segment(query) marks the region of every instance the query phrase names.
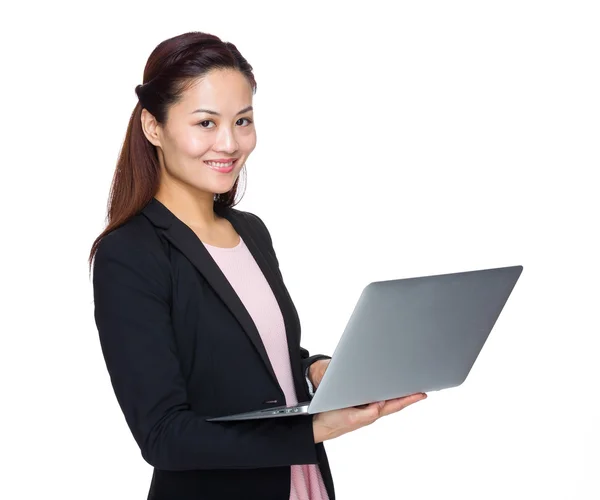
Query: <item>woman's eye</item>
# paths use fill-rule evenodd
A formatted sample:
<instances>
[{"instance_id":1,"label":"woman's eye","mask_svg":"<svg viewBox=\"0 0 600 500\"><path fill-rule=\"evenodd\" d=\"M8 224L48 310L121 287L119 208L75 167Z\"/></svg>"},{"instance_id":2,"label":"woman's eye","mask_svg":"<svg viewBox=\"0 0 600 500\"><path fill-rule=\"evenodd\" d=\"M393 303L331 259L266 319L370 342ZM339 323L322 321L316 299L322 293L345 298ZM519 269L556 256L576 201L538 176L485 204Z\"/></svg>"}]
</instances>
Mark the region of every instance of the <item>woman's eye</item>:
<instances>
[{"instance_id":1,"label":"woman's eye","mask_svg":"<svg viewBox=\"0 0 600 500\"><path fill-rule=\"evenodd\" d=\"M210 126L206 125L212 123L214 126L214 122L211 120L205 120L197 124L203 128L214 128L212 127L208 127ZM244 121L242 120L246 120L248 123L246 126L254 122L247 118L241 118L237 120L236 124L241 125L243 124L239 123Z\"/></svg>"}]
</instances>

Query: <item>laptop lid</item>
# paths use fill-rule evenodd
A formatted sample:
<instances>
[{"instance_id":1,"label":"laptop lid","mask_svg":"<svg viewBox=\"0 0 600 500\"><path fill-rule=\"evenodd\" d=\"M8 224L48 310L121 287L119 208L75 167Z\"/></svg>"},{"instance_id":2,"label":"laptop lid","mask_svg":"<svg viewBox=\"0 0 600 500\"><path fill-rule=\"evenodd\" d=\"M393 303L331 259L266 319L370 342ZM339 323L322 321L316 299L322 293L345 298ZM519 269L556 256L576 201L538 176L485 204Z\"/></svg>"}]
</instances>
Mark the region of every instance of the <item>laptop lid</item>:
<instances>
[{"instance_id":1,"label":"laptop lid","mask_svg":"<svg viewBox=\"0 0 600 500\"><path fill-rule=\"evenodd\" d=\"M311 414L399 397L419 392L430 392L457 386L464 382L512 291L522 271L522 265L499 268L372 282L362 292L308 410Z\"/></svg>"}]
</instances>

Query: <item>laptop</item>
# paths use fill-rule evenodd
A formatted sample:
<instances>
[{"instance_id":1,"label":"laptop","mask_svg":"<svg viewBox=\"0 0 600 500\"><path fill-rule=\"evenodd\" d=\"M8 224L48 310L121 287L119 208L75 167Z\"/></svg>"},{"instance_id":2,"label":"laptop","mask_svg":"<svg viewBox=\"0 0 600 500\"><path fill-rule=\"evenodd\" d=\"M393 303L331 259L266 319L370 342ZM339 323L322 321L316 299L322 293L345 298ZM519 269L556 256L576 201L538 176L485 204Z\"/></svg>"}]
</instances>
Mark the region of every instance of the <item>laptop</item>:
<instances>
[{"instance_id":1,"label":"laptop","mask_svg":"<svg viewBox=\"0 0 600 500\"><path fill-rule=\"evenodd\" d=\"M401 397L421 392L427 393L461 385L467 377L512 291L523 269L521 265L515 266L373 282L364 288L349 319L322 380L312 399L293 406L281 406L206 419L210 421L229 421L309 415Z\"/></svg>"}]
</instances>

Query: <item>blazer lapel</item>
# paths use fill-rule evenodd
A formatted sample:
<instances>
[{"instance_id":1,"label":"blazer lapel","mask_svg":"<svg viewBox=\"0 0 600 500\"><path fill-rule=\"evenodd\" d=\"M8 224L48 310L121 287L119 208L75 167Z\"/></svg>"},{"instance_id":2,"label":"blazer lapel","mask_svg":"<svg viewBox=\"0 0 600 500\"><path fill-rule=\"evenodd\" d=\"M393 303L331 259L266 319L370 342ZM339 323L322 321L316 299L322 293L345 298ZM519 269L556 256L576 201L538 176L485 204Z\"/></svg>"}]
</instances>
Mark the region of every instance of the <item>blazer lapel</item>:
<instances>
[{"instance_id":1,"label":"blazer lapel","mask_svg":"<svg viewBox=\"0 0 600 500\"><path fill-rule=\"evenodd\" d=\"M186 256L186 257L203 276L223 301L237 320L254 345L266 368L276 384L280 386L259 333L253 320L237 294L217 264L192 229L180 220L161 203L154 198L144 209L143 214L149 218L153 224L161 229L166 239ZM246 228L228 209L219 215L225 216L244 240L270 284L274 288L273 272L250 236Z\"/></svg>"},{"instance_id":2,"label":"blazer lapel","mask_svg":"<svg viewBox=\"0 0 600 500\"><path fill-rule=\"evenodd\" d=\"M287 291L275 268L269 263L264 254L269 250L263 247L268 244L252 230L245 216L241 216L231 209L221 209L216 212L227 219L242 238L261 270L272 290L283 316L289 354L291 360L302 358L299 347L300 327L299 319L295 310L292 300ZM292 372L297 396L301 398L304 377L300 363L291 363Z\"/></svg>"}]
</instances>

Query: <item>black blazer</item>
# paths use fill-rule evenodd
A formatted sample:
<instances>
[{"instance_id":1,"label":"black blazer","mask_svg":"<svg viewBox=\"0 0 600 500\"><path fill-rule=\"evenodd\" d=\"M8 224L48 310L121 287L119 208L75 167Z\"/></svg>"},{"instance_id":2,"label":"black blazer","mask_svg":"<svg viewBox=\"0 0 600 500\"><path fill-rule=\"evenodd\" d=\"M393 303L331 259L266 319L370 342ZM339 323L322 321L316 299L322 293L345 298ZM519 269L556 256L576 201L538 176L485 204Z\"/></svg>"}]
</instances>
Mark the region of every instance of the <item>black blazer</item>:
<instances>
[{"instance_id":1,"label":"black blazer","mask_svg":"<svg viewBox=\"0 0 600 500\"><path fill-rule=\"evenodd\" d=\"M102 239L95 257L93 279L96 323L103 353L117 399L143 457L154 468L148 499L161 500L239 499L288 500L290 492L290 465L318 463L330 498L335 498L333 481L323 443L314 444L311 415L234 422L206 422L209 417L285 405L286 401L255 325L240 299L195 233L157 200L153 199L141 213ZM311 399L303 373L307 366L325 355L309 356L309 352L300 346L301 329L298 314L285 286L268 230L258 215L231 208L218 208L218 214L226 218L244 240L272 288L284 318L295 387L299 402Z\"/></svg>"}]
</instances>

